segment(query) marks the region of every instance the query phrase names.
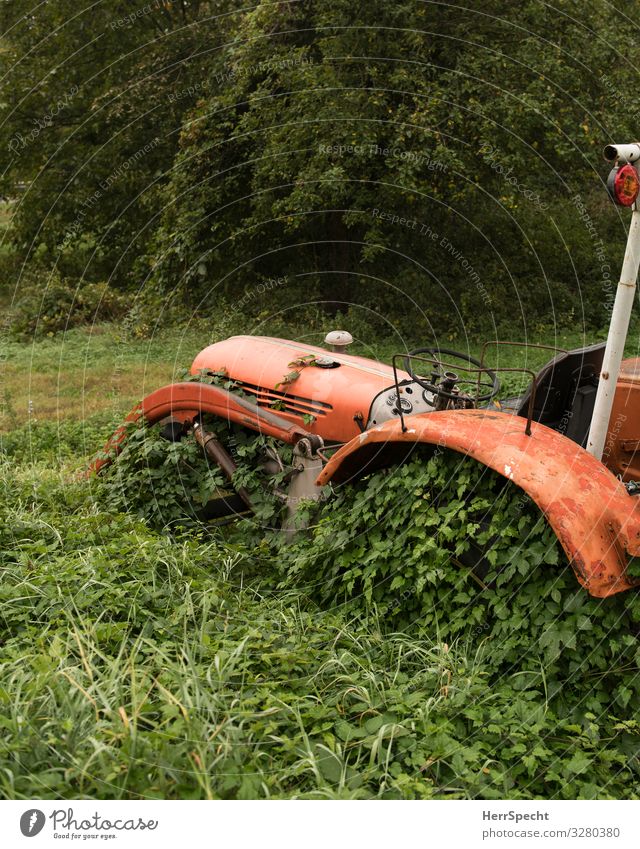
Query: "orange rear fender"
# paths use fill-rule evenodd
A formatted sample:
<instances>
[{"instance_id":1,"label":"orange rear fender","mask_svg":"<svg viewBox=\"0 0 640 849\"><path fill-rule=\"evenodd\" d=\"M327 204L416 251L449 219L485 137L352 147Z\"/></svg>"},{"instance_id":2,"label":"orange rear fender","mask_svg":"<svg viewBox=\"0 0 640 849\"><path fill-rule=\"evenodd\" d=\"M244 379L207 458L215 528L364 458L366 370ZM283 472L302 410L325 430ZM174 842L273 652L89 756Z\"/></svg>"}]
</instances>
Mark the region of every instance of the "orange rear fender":
<instances>
[{"instance_id":1,"label":"orange rear fender","mask_svg":"<svg viewBox=\"0 0 640 849\"><path fill-rule=\"evenodd\" d=\"M437 412L405 418L405 432L398 420L392 420L353 439L334 454L319 476L318 485L343 483L401 459L419 443L446 448L471 457L517 484L536 502L556 534L580 582L594 597L606 597L638 585L625 575L629 556L640 555L640 497L629 495L624 485L601 463L575 443L545 426L533 422L531 437L524 434L524 419L495 411L467 410Z\"/></svg>"}]
</instances>

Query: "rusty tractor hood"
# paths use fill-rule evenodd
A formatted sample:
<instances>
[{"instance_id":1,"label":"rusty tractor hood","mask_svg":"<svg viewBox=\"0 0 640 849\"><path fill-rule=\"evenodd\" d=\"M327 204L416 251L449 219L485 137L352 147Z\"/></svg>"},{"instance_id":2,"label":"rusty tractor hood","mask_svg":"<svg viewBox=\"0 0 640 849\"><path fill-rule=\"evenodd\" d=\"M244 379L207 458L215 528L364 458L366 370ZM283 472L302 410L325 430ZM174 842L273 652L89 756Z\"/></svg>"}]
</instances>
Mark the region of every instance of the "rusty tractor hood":
<instances>
[{"instance_id":1,"label":"rusty tractor hood","mask_svg":"<svg viewBox=\"0 0 640 849\"><path fill-rule=\"evenodd\" d=\"M305 427L329 442L346 442L361 432L354 418L359 413L365 421L373 399L378 393L394 384L393 368L372 359L340 353L334 353L320 347L273 337L249 336L235 336L207 347L196 356L191 368L192 375L201 370L224 371L247 393L256 397L259 406L276 410L279 415ZM292 365L296 360L310 355L337 363L336 367L323 368L315 365L303 367ZM299 377L287 384L286 378L293 371L299 371ZM406 372L398 371L399 380L410 378ZM313 423L304 417L315 416Z\"/></svg>"}]
</instances>

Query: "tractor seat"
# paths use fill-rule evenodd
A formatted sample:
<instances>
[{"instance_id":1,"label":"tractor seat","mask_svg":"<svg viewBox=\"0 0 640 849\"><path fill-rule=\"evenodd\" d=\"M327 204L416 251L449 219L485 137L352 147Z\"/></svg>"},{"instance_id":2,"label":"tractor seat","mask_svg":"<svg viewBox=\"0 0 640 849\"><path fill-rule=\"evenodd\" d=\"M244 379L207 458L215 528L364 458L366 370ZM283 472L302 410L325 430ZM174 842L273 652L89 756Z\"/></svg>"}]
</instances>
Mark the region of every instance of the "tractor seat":
<instances>
[{"instance_id":1,"label":"tractor seat","mask_svg":"<svg viewBox=\"0 0 640 849\"><path fill-rule=\"evenodd\" d=\"M587 440L606 343L602 342L591 346L559 354L541 368L536 377L537 386L534 404L533 419L559 432L584 447ZM503 411L526 418L533 386L533 381L522 395L500 401L500 407Z\"/></svg>"}]
</instances>

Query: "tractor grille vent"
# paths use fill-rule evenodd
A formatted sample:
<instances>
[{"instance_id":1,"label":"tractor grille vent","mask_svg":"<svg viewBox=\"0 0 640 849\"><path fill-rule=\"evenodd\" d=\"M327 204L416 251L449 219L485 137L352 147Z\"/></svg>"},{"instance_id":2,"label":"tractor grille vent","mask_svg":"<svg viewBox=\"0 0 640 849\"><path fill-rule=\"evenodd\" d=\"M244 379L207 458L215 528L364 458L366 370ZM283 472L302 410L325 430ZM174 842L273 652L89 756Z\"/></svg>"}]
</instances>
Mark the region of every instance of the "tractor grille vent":
<instances>
[{"instance_id":1,"label":"tractor grille vent","mask_svg":"<svg viewBox=\"0 0 640 849\"><path fill-rule=\"evenodd\" d=\"M324 416L333 409L332 405L273 389L268 389L242 381L236 381L236 385L243 391L256 397L257 405L276 411L281 411L297 415L312 415L317 418Z\"/></svg>"}]
</instances>

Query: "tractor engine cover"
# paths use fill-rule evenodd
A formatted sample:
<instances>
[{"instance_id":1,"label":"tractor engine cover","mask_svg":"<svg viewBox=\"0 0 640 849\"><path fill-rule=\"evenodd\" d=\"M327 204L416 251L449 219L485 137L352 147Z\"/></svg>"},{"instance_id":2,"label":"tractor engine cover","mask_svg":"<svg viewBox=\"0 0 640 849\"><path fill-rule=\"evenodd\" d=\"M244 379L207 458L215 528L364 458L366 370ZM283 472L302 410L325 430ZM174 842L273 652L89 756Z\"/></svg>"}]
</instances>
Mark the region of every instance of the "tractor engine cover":
<instances>
[{"instance_id":1,"label":"tractor engine cover","mask_svg":"<svg viewBox=\"0 0 640 849\"><path fill-rule=\"evenodd\" d=\"M196 356L191 368L194 375L202 371L222 371L236 383L236 388L254 398L259 406L264 407L322 437L325 442L344 443L361 433L375 398L386 391L395 392L393 368L374 360L342 353L335 353L319 347L271 337L235 336L207 347ZM398 380L403 381L411 379L406 372L398 371Z\"/></svg>"}]
</instances>

